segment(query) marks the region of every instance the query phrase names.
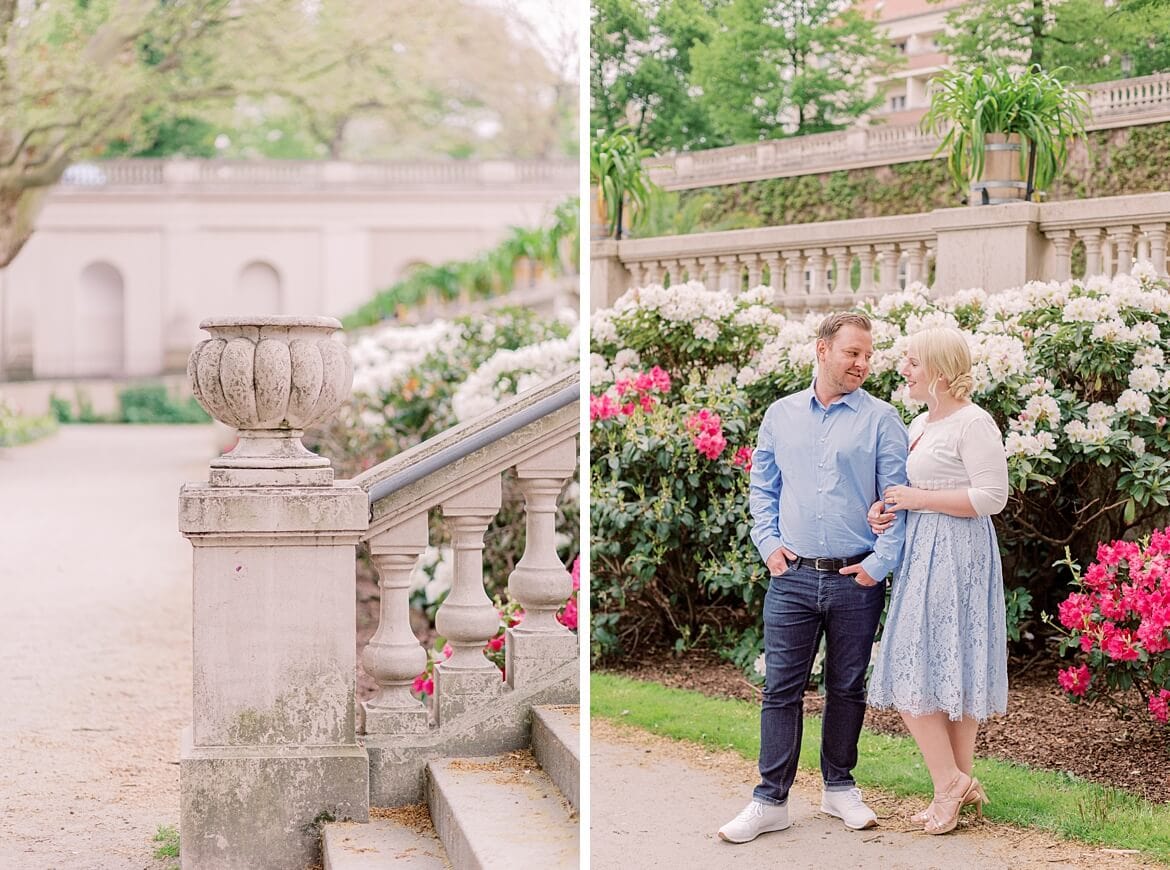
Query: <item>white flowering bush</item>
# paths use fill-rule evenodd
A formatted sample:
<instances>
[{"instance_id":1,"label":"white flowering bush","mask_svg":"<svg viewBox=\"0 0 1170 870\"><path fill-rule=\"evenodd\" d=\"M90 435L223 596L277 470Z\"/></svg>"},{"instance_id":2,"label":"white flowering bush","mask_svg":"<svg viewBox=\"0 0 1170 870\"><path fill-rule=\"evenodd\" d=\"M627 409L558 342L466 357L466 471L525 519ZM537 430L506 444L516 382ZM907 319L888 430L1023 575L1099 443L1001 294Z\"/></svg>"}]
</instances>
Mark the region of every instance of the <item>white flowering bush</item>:
<instances>
[{"instance_id":1,"label":"white flowering bush","mask_svg":"<svg viewBox=\"0 0 1170 870\"><path fill-rule=\"evenodd\" d=\"M575 314L547 320L526 309L501 309L478 316L414 326L385 326L349 337L354 368L353 397L327 427L314 431L309 438L311 448L331 458L339 477L350 477L459 423L483 413L520 392L578 366ZM484 571L489 594L504 597L507 578L523 553L524 530L523 498L509 474L504 475L504 504L485 536ZM420 562L412 586L412 604L432 617L450 585L451 557L446 530L436 512L431 529L432 548ZM578 553L579 490L575 482L570 482L560 500L557 546L567 566Z\"/></svg>"},{"instance_id":2,"label":"white flowering bush","mask_svg":"<svg viewBox=\"0 0 1170 870\"><path fill-rule=\"evenodd\" d=\"M899 406L907 422L922 409L901 395L898 366L913 332L935 325L954 325L968 333L973 359L973 400L993 414L1004 433L1012 493L1007 509L996 518L1008 586L1010 629L1018 632L1031 600L1050 609L1070 579L1053 567L1069 545L1077 557L1090 558L1099 540L1114 540L1164 525L1170 500L1170 291L1147 264L1138 264L1132 275L1057 283L1034 282L992 295L976 288L935 300L921 284L861 306L874 320L875 355L866 390ZM743 429L737 444L753 444L763 412L774 399L808 386L813 374L815 333L824 313L788 318L768 310L766 287L739 296L683 285L634 289L593 318L591 367L594 402L592 476L594 620L601 626L602 654L643 638L695 637L713 628L702 619L706 611L723 613L721 646L749 671L759 644L742 631L758 619L747 608L762 596L765 574L747 535L746 474L736 479L733 511L725 493L692 476L686 504L663 481L695 474L660 446L671 439L685 446L693 435L677 418L672 424L624 401L632 379L658 365L673 378L671 393L659 399L664 406L685 402L684 389L703 387L707 410ZM628 519L634 504L652 494L673 500L672 507L657 506L682 532ZM640 620L666 588L671 618L623 635L618 601ZM689 540L702 527L712 550L696 553ZM707 460L731 468L728 453ZM736 624L736 609L750 617Z\"/></svg>"}]
</instances>

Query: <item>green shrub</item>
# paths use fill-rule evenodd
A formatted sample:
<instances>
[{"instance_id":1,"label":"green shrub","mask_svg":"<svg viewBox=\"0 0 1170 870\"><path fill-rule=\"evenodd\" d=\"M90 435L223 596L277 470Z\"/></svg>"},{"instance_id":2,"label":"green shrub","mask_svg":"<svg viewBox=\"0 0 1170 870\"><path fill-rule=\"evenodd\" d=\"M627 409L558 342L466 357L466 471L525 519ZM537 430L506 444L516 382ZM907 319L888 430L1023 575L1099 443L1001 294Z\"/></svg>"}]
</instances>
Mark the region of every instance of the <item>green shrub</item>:
<instances>
[{"instance_id":1,"label":"green shrub","mask_svg":"<svg viewBox=\"0 0 1170 870\"><path fill-rule=\"evenodd\" d=\"M147 384L126 388L119 393L119 413L118 422L137 424L181 424L210 422L210 418L193 397L181 399L169 392L166 387L160 384Z\"/></svg>"}]
</instances>

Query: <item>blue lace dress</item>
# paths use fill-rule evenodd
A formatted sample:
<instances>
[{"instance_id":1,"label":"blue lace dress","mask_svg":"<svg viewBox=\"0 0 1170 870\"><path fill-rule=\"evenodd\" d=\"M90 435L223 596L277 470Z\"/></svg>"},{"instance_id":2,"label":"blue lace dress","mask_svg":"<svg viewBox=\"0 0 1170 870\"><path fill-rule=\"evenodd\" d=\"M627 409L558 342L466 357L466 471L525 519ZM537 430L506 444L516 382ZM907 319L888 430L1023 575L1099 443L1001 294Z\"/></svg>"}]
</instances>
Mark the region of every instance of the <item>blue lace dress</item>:
<instances>
[{"instance_id":1,"label":"blue lace dress","mask_svg":"<svg viewBox=\"0 0 1170 870\"><path fill-rule=\"evenodd\" d=\"M922 511L907 512L907 528L902 562L893 581L891 598L869 687L869 704L919 715L945 711L952 721L967 717L981 720L1007 709L1007 650L1004 588L998 545L990 515L1003 509L1007 498L1007 468L1000 434L990 414L971 404L930 425L923 414L910 425L911 452L906 468L911 487L936 490L966 487L978 517L967 518Z\"/></svg>"}]
</instances>

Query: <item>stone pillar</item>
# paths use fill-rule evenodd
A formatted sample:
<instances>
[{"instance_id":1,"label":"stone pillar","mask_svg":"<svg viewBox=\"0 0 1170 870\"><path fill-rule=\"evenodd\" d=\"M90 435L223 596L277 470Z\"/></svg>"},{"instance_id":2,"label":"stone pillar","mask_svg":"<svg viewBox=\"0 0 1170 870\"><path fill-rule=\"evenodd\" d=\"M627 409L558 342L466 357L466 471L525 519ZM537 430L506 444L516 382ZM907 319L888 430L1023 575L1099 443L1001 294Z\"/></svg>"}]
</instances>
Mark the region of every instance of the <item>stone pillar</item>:
<instances>
[{"instance_id":1,"label":"stone pillar","mask_svg":"<svg viewBox=\"0 0 1170 870\"><path fill-rule=\"evenodd\" d=\"M575 435L516 465L517 480L525 498L526 524L526 542L524 554L509 578L508 586L511 597L524 605L525 617L519 625L507 630L505 669L509 686L516 689L540 682L542 677L562 668L565 663L578 659L578 638L555 619L556 614L573 592L571 577L558 557L555 544L556 499L577 466L577 444ZM566 696L564 703L576 703L576 686Z\"/></svg>"},{"instance_id":2,"label":"stone pillar","mask_svg":"<svg viewBox=\"0 0 1170 870\"><path fill-rule=\"evenodd\" d=\"M379 573L381 593L379 626L361 655L362 668L378 682L379 690L375 696L362 704L363 713L362 732L368 734L425 733L428 727L427 709L411 692L412 680L427 667L427 654L415 636L410 624L409 588L412 571L419 557L426 549L429 535L427 515L424 511L372 537L369 542L371 557Z\"/></svg>"},{"instance_id":3,"label":"stone pillar","mask_svg":"<svg viewBox=\"0 0 1170 870\"><path fill-rule=\"evenodd\" d=\"M451 527L454 567L452 587L436 616L436 628L452 647L453 653L448 659L437 664L435 671L435 693L439 725L466 711L488 706L501 693L502 685L499 669L482 653L487 641L498 632L499 616L483 587L483 534L501 506L501 483L498 474L488 479L447 499L442 505L443 514Z\"/></svg>"},{"instance_id":4,"label":"stone pillar","mask_svg":"<svg viewBox=\"0 0 1170 870\"><path fill-rule=\"evenodd\" d=\"M1167 225L1164 223L1141 225L1140 229L1148 236L1150 244L1150 258L1158 274L1163 277L1167 277Z\"/></svg>"},{"instance_id":5,"label":"stone pillar","mask_svg":"<svg viewBox=\"0 0 1170 870\"><path fill-rule=\"evenodd\" d=\"M622 262L619 255L619 242L611 240L599 240L590 242L590 311L609 307L632 286L637 286L639 282L633 277Z\"/></svg>"},{"instance_id":6,"label":"stone pillar","mask_svg":"<svg viewBox=\"0 0 1170 870\"><path fill-rule=\"evenodd\" d=\"M324 818L368 820L368 758L355 737L355 608L353 590L356 545L368 522L368 497L359 486L335 483L327 460L310 453L300 443L301 429L331 416L348 396L353 371L345 348L330 337L341 325L331 318L270 317L203 322L213 337L196 347L188 367L195 396L214 417L240 431L238 447L212 462L209 484L186 484L180 492L179 529L193 544L193 726L183 734L180 760L182 864L184 870L302 867L319 860L319 824Z\"/></svg>"},{"instance_id":7,"label":"stone pillar","mask_svg":"<svg viewBox=\"0 0 1170 870\"><path fill-rule=\"evenodd\" d=\"M699 280L698 267L698 258L683 258L679 260L680 276L680 281L683 281L683 275L685 272L685 281L688 282Z\"/></svg>"},{"instance_id":8,"label":"stone pillar","mask_svg":"<svg viewBox=\"0 0 1170 870\"><path fill-rule=\"evenodd\" d=\"M981 288L990 293L1022 285L1031 280L1045 280L1044 259L1048 242L1039 229L1041 206L1031 201L969 208L942 209L931 213L931 220L937 236L937 253L934 291L942 296L968 288Z\"/></svg>"}]
</instances>

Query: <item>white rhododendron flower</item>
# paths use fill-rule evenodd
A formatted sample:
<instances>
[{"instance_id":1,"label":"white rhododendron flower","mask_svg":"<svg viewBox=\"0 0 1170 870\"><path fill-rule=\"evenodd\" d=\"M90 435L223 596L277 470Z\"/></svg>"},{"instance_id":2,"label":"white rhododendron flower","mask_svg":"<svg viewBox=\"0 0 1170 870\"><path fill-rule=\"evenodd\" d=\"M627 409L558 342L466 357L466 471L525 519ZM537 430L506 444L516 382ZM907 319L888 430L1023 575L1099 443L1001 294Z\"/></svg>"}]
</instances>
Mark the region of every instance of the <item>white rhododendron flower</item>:
<instances>
[{"instance_id":1,"label":"white rhododendron flower","mask_svg":"<svg viewBox=\"0 0 1170 870\"><path fill-rule=\"evenodd\" d=\"M1146 445L1145 444L1145 440L1139 436L1133 436L1130 440L1130 448L1135 455L1136 456L1141 456L1145 454Z\"/></svg>"},{"instance_id":2,"label":"white rhododendron flower","mask_svg":"<svg viewBox=\"0 0 1170 870\"><path fill-rule=\"evenodd\" d=\"M1107 423L1111 421L1115 415L1116 411L1113 407L1105 403L1099 402L1094 402L1088 407L1087 414L1090 423Z\"/></svg>"},{"instance_id":3,"label":"white rhododendron flower","mask_svg":"<svg viewBox=\"0 0 1170 870\"><path fill-rule=\"evenodd\" d=\"M1151 406L1151 400L1147 394L1133 389L1127 389L1118 397L1117 406L1118 411L1129 413L1136 413L1144 415L1149 413Z\"/></svg>"},{"instance_id":4,"label":"white rhododendron flower","mask_svg":"<svg viewBox=\"0 0 1170 870\"><path fill-rule=\"evenodd\" d=\"M1157 389L1161 382L1161 377L1156 369L1151 365L1143 365L1131 371L1128 380L1129 386L1135 390L1143 392L1148 392Z\"/></svg>"},{"instance_id":5,"label":"white rhododendron flower","mask_svg":"<svg viewBox=\"0 0 1170 870\"><path fill-rule=\"evenodd\" d=\"M1138 367L1149 366L1161 366L1164 361L1164 353L1160 347L1148 345L1137 350L1134 355L1133 361L1133 365ZM1157 328L1154 324L1145 323L1138 326L1153 326ZM1143 334L1142 338L1148 341Z\"/></svg>"},{"instance_id":6,"label":"white rhododendron flower","mask_svg":"<svg viewBox=\"0 0 1170 870\"><path fill-rule=\"evenodd\" d=\"M717 341L720 335L720 331L719 327L715 322L706 319L702 319L693 324L693 332L696 338L703 341L713 342Z\"/></svg>"}]
</instances>

